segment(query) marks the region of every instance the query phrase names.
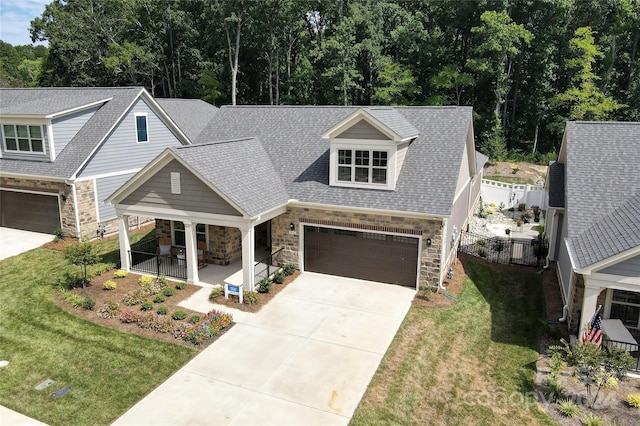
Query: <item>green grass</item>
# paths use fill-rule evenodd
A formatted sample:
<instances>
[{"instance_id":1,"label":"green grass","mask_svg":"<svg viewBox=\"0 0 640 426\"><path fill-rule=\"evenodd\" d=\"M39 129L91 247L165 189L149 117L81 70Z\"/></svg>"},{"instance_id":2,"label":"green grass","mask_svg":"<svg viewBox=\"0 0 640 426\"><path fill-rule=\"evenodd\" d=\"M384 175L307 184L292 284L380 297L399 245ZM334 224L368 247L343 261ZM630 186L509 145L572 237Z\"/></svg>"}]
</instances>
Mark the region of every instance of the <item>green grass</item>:
<instances>
[{"instance_id":1,"label":"green grass","mask_svg":"<svg viewBox=\"0 0 640 426\"><path fill-rule=\"evenodd\" d=\"M75 267L67 265L61 252L40 248L21 255L0 261L0 359L9 361L9 366L0 369L0 404L51 425L86 424L109 424L193 357L198 351L184 346L157 341L126 334L88 322L67 312L56 305L53 298L58 284L66 272L73 271ZM108 262L117 262L118 241L111 240L98 244ZM69 385L72 389L68 394L58 399L51 398L51 392ZM36 391L33 387L45 379L51 379L56 382L46 390ZM148 237L148 235L135 235L132 240Z\"/></svg>"},{"instance_id":2,"label":"green grass","mask_svg":"<svg viewBox=\"0 0 640 426\"><path fill-rule=\"evenodd\" d=\"M535 184L534 180L530 178L526 178L515 176L508 176L494 175L492 176L483 176L484 180L485 179L502 182L506 183L521 184Z\"/></svg>"},{"instance_id":3,"label":"green grass","mask_svg":"<svg viewBox=\"0 0 640 426\"><path fill-rule=\"evenodd\" d=\"M551 420L536 407L533 384L537 357L537 343L543 310L543 301L540 276L533 273L497 271L484 264L469 261L464 264L468 276L458 302L449 308L436 310L413 306L410 310L367 390L351 421L352 425L403 424L554 424Z\"/></svg>"}]
</instances>

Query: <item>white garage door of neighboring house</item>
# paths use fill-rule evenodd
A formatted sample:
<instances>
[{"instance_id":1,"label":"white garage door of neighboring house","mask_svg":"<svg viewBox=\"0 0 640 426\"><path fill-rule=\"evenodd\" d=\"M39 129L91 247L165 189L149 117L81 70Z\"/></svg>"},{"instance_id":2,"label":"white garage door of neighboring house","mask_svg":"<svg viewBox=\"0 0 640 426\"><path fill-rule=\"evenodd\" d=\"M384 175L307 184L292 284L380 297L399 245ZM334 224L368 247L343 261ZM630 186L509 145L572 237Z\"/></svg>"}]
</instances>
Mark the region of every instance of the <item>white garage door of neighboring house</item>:
<instances>
[{"instance_id":1,"label":"white garage door of neighboring house","mask_svg":"<svg viewBox=\"0 0 640 426\"><path fill-rule=\"evenodd\" d=\"M415 287L416 283L418 263L418 247L419 239L414 237L375 233L311 226L304 226L304 270L379 282L397 284L405 286Z\"/></svg>"},{"instance_id":2,"label":"white garage door of neighboring house","mask_svg":"<svg viewBox=\"0 0 640 426\"><path fill-rule=\"evenodd\" d=\"M53 234L55 230L61 227L61 223L59 201L57 194L48 195L10 191L0 191L1 226L6 227L44 233Z\"/></svg>"}]
</instances>

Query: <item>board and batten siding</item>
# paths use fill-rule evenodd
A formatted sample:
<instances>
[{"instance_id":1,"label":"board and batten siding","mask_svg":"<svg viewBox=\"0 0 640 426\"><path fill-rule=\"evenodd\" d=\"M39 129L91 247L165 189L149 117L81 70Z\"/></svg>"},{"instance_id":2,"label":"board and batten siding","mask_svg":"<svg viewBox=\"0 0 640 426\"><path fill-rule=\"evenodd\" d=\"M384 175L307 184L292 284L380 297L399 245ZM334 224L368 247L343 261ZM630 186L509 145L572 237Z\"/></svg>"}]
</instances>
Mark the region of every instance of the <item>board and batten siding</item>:
<instances>
[{"instance_id":1,"label":"board and batten siding","mask_svg":"<svg viewBox=\"0 0 640 426\"><path fill-rule=\"evenodd\" d=\"M97 196L98 222L109 220L117 218L114 205L105 204L104 200L119 188L135 174L133 173L119 175L106 177L96 179L95 181Z\"/></svg>"},{"instance_id":2,"label":"board and batten siding","mask_svg":"<svg viewBox=\"0 0 640 426\"><path fill-rule=\"evenodd\" d=\"M389 140L389 138L370 124L364 120L361 120L337 136L336 138L341 139L362 139L385 140Z\"/></svg>"},{"instance_id":3,"label":"board and batten siding","mask_svg":"<svg viewBox=\"0 0 640 426\"><path fill-rule=\"evenodd\" d=\"M180 146L181 142L148 105L143 99L138 99L86 165L79 175L81 177L89 177L97 175L113 173L119 170L133 170L140 169L159 154L167 147ZM135 113L147 113L148 142L138 143L136 133Z\"/></svg>"},{"instance_id":4,"label":"board and batten siding","mask_svg":"<svg viewBox=\"0 0 640 426\"><path fill-rule=\"evenodd\" d=\"M52 133L55 151L55 156L58 156L62 151L78 132L87 122L100 107L100 105L92 108L53 119L51 123L52 125Z\"/></svg>"},{"instance_id":5,"label":"board and batten siding","mask_svg":"<svg viewBox=\"0 0 640 426\"><path fill-rule=\"evenodd\" d=\"M613 265L601 270L596 272L600 273L615 275L626 277L640 277L640 256L636 256L631 258ZM638 290L640 291L640 287Z\"/></svg>"},{"instance_id":6,"label":"board and batten siding","mask_svg":"<svg viewBox=\"0 0 640 426\"><path fill-rule=\"evenodd\" d=\"M182 211L199 212L224 215L241 216L239 212L203 182L182 165L175 160L172 160L156 174L150 178L119 204L128 205L136 205L167 208ZM171 190L171 173L180 173L180 194L174 194Z\"/></svg>"}]
</instances>

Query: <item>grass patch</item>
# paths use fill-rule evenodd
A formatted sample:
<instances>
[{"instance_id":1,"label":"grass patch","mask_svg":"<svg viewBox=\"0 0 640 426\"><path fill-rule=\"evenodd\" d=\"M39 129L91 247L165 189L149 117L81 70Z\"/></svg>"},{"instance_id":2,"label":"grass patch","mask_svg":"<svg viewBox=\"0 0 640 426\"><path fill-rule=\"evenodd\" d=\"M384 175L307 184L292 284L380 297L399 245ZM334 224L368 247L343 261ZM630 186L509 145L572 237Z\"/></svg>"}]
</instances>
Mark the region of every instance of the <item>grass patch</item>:
<instances>
[{"instance_id":1,"label":"grass patch","mask_svg":"<svg viewBox=\"0 0 640 426\"><path fill-rule=\"evenodd\" d=\"M88 322L59 308L54 301L57 283L62 280L66 272L71 272L76 268L68 265L60 251L40 248L0 262L0 298L2 305L0 312L0 355L10 363L0 371L0 404L51 425L84 424L109 424L193 357L198 351L181 345L162 342L120 332ZM100 252L107 255L107 261L116 262L117 240L98 242ZM71 386L71 392L58 399L52 399L49 394L65 386ZM56 383L42 391L36 391L33 387L45 379L52 379ZM132 242L146 235L132 235Z\"/></svg>"},{"instance_id":2,"label":"grass patch","mask_svg":"<svg viewBox=\"0 0 640 426\"><path fill-rule=\"evenodd\" d=\"M554 424L551 420L536 407L533 386L537 353L538 332L543 314L543 300L540 276L533 273L503 269L499 270L475 261L464 261L467 278L458 303L448 308L437 310L414 306L410 309L354 415L351 425L395 424Z\"/></svg>"}]
</instances>

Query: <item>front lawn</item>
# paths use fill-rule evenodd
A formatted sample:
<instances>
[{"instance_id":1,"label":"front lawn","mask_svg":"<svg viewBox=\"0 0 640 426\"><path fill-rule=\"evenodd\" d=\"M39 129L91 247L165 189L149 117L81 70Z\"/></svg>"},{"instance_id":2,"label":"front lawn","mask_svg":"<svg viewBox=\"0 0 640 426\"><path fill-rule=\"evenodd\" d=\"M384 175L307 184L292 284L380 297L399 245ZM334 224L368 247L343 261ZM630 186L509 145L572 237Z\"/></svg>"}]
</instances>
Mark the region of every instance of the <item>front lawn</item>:
<instances>
[{"instance_id":1,"label":"front lawn","mask_svg":"<svg viewBox=\"0 0 640 426\"><path fill-rule=\"evenodd\" d=\"M352 419L352 425L393 424L555 424L537 408L534 396L534 378L538 354L537 345L543 310L541 278L531 270L517 267L489 265L471 260L464 260L463 264L467 277L458 302L449 308L433 309L417 306L411 308L366 392Z\"/></svg>"},{"instance_id":2,"label":"front lawn","mask_svg":"<svg viewBox=\"0 0 640 426\"><path fill-rule=\"evenodd\" d=\"M86 424L109 424L197 354L197 350L180 345L142 338L91 323L61 309L53 300L57 282L74 267L68 265L60 251L40 248L19 256L0 261L0 360L9 360L9 365L0 369L0 404L51 425ZM99 243L106 259L113 262L117 260L117 240ZM70 392L56 400L50 396L53 392L68 385ZM56 383L39 392L33 388L46 379L51 379ZM132 236L132 242L145 235Z\"/></svg>"}]
</instances>

